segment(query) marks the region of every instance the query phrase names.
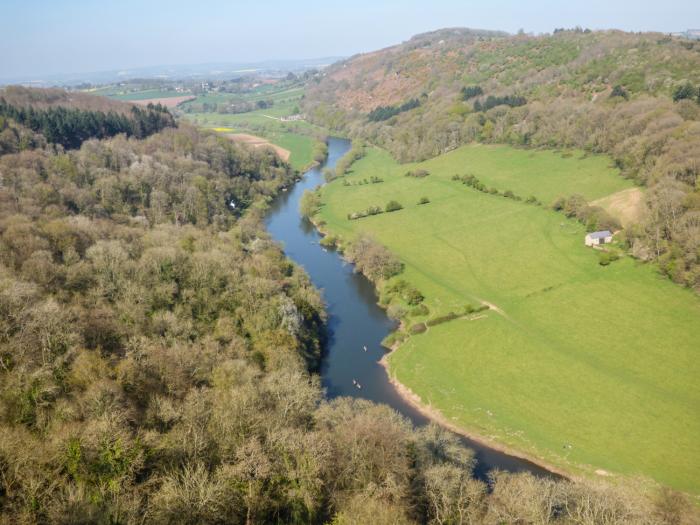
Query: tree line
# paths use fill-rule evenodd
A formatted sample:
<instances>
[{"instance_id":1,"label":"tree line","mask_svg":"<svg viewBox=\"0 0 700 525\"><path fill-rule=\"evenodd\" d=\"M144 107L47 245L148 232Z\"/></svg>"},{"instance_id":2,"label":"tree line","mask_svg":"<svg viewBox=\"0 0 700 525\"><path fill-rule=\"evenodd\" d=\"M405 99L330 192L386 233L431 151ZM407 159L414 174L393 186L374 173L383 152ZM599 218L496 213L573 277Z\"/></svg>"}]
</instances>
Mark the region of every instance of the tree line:
<instances>
[{"instance_id":1,"label":"tree line","mask_svg":"<svg viewBox=\"0 0 700 525\"><path fill-rule=\"evenodd\" d=\"M403 112L416 108L420 106L420 99L414 98L398 106L380 106L369 112L368 119L373 122L378 122L386 120Z\"/></svg>"},{"instance_id":2,"label":"tree line","mask_svg":"<svg viewBox=\"0 0 700 525\"><path fill-rule=\"evenodd\" d=\"M7 103L4 98L0 98L0 116L11 119L35 132L42 134L48 142L61 145L67 149L76 149L86 140L93 138L101 139L111 137L121 133L138 138L143 138L156 133L166 127L176 126L174 119L167 109L160 104L150 104L144 109L133 105L129 115L112 111L106 112L56 106L38 110L31 106L19 107Z\"/></svg>"}]
</instances>

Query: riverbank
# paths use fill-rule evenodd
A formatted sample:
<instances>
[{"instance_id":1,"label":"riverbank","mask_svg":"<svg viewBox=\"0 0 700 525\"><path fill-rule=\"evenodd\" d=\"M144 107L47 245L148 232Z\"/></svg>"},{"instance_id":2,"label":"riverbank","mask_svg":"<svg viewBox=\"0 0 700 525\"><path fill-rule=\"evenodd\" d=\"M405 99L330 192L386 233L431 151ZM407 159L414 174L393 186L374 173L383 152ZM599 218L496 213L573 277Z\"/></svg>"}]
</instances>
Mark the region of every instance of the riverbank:
<instances>
[{"instance_id":1,"label":"riverbank","mask_svg":"<svg viewBox=\"0 0 700 525\"><path fill-rule=\"evenodd\" d=\"M395 343L390 347L382 346L387 350L377 363L384 369L387 379L401 399L425 417L429 421L435 423L468 440L472 446L476 443L486 448L530 463L545 471L553 476L575 481L580 477L544 461L543 459L523 452L507 446L502 443L466 429L457 425L445 418L439 410L424 403L420 397L399 381L393 375L388 365L388 358L391 353L397 350L400 343ZM334 250L336 254L348 264L354 266L352 261L348 259L343 250L344 246L342 239L338 238ZM308 219L323 238L330 234L316 216ZM405 331L406 327L401 324L401 320L394 320L398 323L396 331ZM377 300L376 305L388 315L387 307ZM367 280L371 282L376 294L380 294L378 285L365 276Z\"/></svg>"},{"instance_id":2,"label":"riverbank","mask_svg":"<svg viewBox=\"0 0 700 525\"><path fill-rule=\"evenodd\" d=\"M512 453L520 451L568 473L595 476L605 470L623 478L645 477L689 493L697 492L698 431L697 347L700 305L696 296L659 277L653 268L625 258L605 267L598 264L597 253L583 246L585 228L544 206L502 196L512 187L527 197L527 180L537 183L541 173L552 173L546 192L566 194L580 184L575 171L587 173L587 199L598 198L600 178L606 187L619 183L610 172L600 170L600 159L557 156L547 152L469 146L423 163L400 166L384 152L370 148L343 180L331 182L321 189L322 206L315 220L328 233L346 241L367 233L405 263L404 272L381 287L380 303L405 322L400 351L388 358L392 376L440 411L448 422L487 438L498 436ZM476 322L452 321L433 326L436 321L458 315L484 302L499 306L502 316L492 310ZM477 192L452 178L466 166L498 194ZM348 221L348 214L372 208L383 209L391 200L402 204L402 209ZM424 298L419 309L401 289L416 291ZM405 176L411 170L423 170L429 174L421 178ZM535 183L531 191L543 202Z\"/></svg>"},{"instance_id":3,"label":"riverbank","mask_svg":"<svg viewBox=\"0 0 700 525\"><path fill-rule=\"evenodd\" d=\"M272 238L283 245L285 255L303 268L316 288L322 290L327 312L328 340L321 366L321 381L328 399L339 397L350 397L366 399L376 403L388 405L416 426L426 425L431 421L402 397L390 381L385 369L379 362L387 353L381 342L398 327L379 304L375 286L334 250L327 249L320 244L323 236L314 225L300 215L299 204L301 197L306 190L311 190L324 183L323 167L332 167L350 148L350 142L342 139L330 138L326 163L309 171L294 185L271 202L266 221L267 228ZM489 471L496 469L511 472L528 472L541 477L552 477L552 473L531 462L505 454L464 437L463 443L475 451L477 461L474 474L480 479L487 480Z\"/></svg>"},{"instance_id":4,"label":"riverbank","mask_svg":"<svg viewBox=\"0 0 700 525\"><path fill-rule=\"evenodd\" d=\"M450 421L437 409L424 403L420 397L399 381L391 373L387 360L389 356L396 348L392 348L378 363L385 369L390 382L402 398L431 421L449 430L454 433L484 446L503 453L529 462L559 477L574 481L581 480L579 476L548 463L540 458L525 453L507 446L502 443L466 429L457 425ZM606 471L605 475L609 475Z\"/></svg>"}]
</instances>

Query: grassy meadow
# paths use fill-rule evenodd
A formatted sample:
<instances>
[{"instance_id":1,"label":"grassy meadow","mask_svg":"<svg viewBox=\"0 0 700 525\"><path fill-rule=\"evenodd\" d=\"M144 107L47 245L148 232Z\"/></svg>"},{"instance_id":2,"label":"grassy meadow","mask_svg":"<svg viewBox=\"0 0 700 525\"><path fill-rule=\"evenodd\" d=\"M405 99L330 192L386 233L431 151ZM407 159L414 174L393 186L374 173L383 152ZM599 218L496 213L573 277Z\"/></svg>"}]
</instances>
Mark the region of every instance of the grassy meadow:
<instances>
[{"instance_id":1,"label":"grassy meadow","mask_svg":"<svg viewBox=\"0 0 700 525\"><path fill-rule=\"evenodd\" d=\"M184 93L168 90L150 89L152 90L145 90L136 92L124 93L116 93L107 95L111 98L116 100L131 101L155 99L163 98L178 97L189 95L188 93Z\"/></svg>"},{"instance_id":2,"label":"grassy meadow","mask_svg":"<svg viewBox=\"0 0 700 525\"><path fill-rule=\"evenodd\" d=\"M318 136L325 134L323 129L304 121L283 122L280 119L298 112L298 105L303 93L303 87L294 87L275 91L271 85L265 85L251 93L237 95L233 98L250 101L263 100L274 100L274 105L268 108L244 113L232 114L212 113L187 113L183 115L198 126L216 129L221 128L231 132L248 133L262 137L277 145L289 150L291 153L289 161L294 168L300 170L309 165L313 159L312 151ZM207 94L197 98L196 103L208 102L213 103L224 102L233 96L228 94Z\"/></svg>"},{"instance_id":3,"label":"grassy meadow","mask_svg":"<svg viewBox=\"0 0 700 525\"><path fill-rule=\"evenodd\" d=\"M626 257L607 266L598 265L598 252L583 246L584 227L549 208L478 192L450 178L455 174L474 174L487 185L525 197L533 195L547 205L558 196L579 193L591 201L633 186L617 175L606 157L474 144L419 164L399 165L383 150L369 148L365 157L353 165L350 175L324 186L320 216L329 231L347 239L367 231L397 254L406 265L401 276L424 294L429 315L404 318L408 325L486 301L500 309L430 327L424 334L411 336L389 357L390 373L456 425L574 472L591 473L599 469L615 474L648 477L681 490L700 494L700 396L698 354L700 350L700 298L657 274L652 265L644 265ZM405 209L350 221L346 215L373 205L382 206L396 199ZM431 174L421 179L403 176L416 167L427 169ZM378 176L385 182L360 185L356 182ZM431 203L418 205L420 197L428 197Z\"/></svg>"}]
</instances>

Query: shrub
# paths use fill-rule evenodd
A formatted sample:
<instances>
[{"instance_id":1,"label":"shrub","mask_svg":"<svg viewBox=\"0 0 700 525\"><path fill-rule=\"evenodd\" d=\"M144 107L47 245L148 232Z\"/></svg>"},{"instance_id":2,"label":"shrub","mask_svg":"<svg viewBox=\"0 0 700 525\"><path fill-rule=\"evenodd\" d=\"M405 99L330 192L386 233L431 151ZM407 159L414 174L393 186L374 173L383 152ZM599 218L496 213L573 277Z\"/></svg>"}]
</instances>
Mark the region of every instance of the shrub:
<instances>
[{"instance_id":1,"label":"shrub","mask_svg":"<svg viewBox=\"0 0 700 525\"><path fill-rule=\"evenodd\" d=\"M395 319L401 319L407 315L407 310L402 306L398 304L390 305L387 310L387 314L390 318Z\"/></svg>"},{"instance_id":2,"label":"shrub","mask_svg":"<svg viewBox=\"0 0 700 525\"><path fill-rule=\"evenodd\" d=\"M409 328L409 330L410 334L414 335L419 334L426 332L428 326L424 323L418 323L413 325Z\"/></svg>"},{"instance_id":3,"label":"shrub","mask_svg":"<svg viewBox=\"0 0 700 525\"><path fill-rule=\"evenodd\" d=\"M477 85L462 87L461 92L461 96L464 101L468 100L472 98L483 94L483 89Z\"/></svg>"},{"instance_id":4,"label":"shrub","mask_svg":"<svg viewBox=\"0 0 700 525\"><path fill-rule=\"evenodd\" d=\"M411 309L409 313L412 316L424 316L429 314L429 310L426 305L421 303Z\"/></svg>"},{"instance_id":5,"label":"shrub","mask_svg":"<svg viewBox=\"0 0 700 525\"><path fill-rule=\"evenodd\" d=\"M349 213L347 215L347 220L354 220L366 217L368 216L380 214L384 212L384 210L378 206L370 206L367 210Z\"/></svg>"},{"instance_id":6,"label":"shrub","mask_svg":"<svg viewBox=\"0 0 700 525\"><path fill-rule=\"evenodd\" d=\"M314 145L312 152L312 156L315 162L319 163L323 163L327 157L328 153L328 147L325 141L317 141Z\"/></svg>"},{"instance_id":7,"label":"shrub","mask_svg":"<svg viewBox=\"0 0 700 525\"><path fill-rule=\"evenodd\" d=\"M425 204L430 203L430 199L429 198L424 196L423 198L422 196L418 202L418 205L422 205Z\"/></svg>"},{"instance_id":8,"label":"shrub","mask_svg":"<svg viewBox=\"0 0 700 525\"><path fill-rule=\"evenodd\" d=\"M398 279L392 283L386 288L386 292L390 294L394 294L401 293L410 286L409 285L408 282L403 279Z\"/></svg>"},{"instance_id":9,"label":"shrub","mask_svg":"<svg viewBox=\"0 0 700 525\"><path fill-rule=\"evenodd\" d=\"M698 92L690 83L686 83L676 87L673 93L673 97L674 103L684 99L691 99L695 97Z\"/></svg>"},{"instance_id":10,"label":"shrub","mask_svg":"<svg viewBox=\"0 0 700 525\"><path fill-rule=\"evenodd\" d=\"M391 333L382 340L381 345L386 348L392 348L395 344L400 343L406 339L408 335L400 331L396 331Z\"/></svg>"},{"instance_id":11,"label":"shrub","mask_svg":"<svg viewBox=\"0 0 700 525\"><path fill-rule=\"evenodd\" d=\"M325 182L331 182L337 178L336 171L333 169L328 167L324 167L326 168L323 168L322 172Z\"/></svg>"},{"instance_id":12,"label":"shrub","mask_svg":"<svg viewBox=\"0 0 700 525\"><path fill-rule=\"evenodd\" d=\"M410 289L406 291L404 297L407 303L412 306L418 305L420 303L424 300L423 294L418 290L414 288L410 288Z\"/></svg>"},{"instance_id":13,"label":"shrub","mask_svg":"<svg viewBox=\"0 0 700 525\"><path fill-rule=\"evenodd\" d=\"M403 267L402 263L390 252L383 246L367 236L362 236L349 247L346 252L349 258L356 266L357 270L361 272L371 280L376 281L380 279L388 279L396 275L402 271Z\"/></svg>"},{"instance_id":14,"label":"shrub","mask_svg":"<svg viewBox=\"0 0 700 525\"><path fill-rule=\"evenodd\" d=\"M304 217L309 218L313 217L318 211L321 205L321 201L320 197L316 191L306 190L302 196L300 200L300 212Z\"/></svg>"},{"instance_id":15,"label":"shrub","mask_svg":"<svg viewBox=\"0 0 700 525\"><path fill-rule=\"evenodd\" d=\"M323 247L330 248L334 248L336 247L338 238L334 235L325 235L319 242L319 244Z\"/></svg>"},{"instance_id":16,"label":"shrub","mask_svg":"<svg viewBox=\"0 0 700 525\"><path fill-rule=\"evenodd\" d=\"M426 322L427 326L434 326L457 319L460 316L453 312L449 312L448 314L431 319Z\"/></svg>"},{"instance_id":17,"label":"shrub","mask_svg":"<svg viewBox=\"0 0 700 525\"><path fill-rule=\"evenodd\" d=\"M423 178L431 174L428 171L424 169L417 169L415 170L411 170L405 173L405 176L409 177L418 178Z\"/></svg>"},{"instance_id":18,"label":"shrub","mask_svg":"<svg viewBox=\"0 0 700 525\"><path fill-rule=\"evenodd\" d=\"M554 202L552 203L551 208L555 211L562 211L566 202L566 198L562 196L561 196L557 198L556 198Z\"/></svg>"},{"instance_id":19,"label":"shrub","mask_svg":"<svg viewBox=\"0 0 700 525\"><path fill-rule=\"evenodd\" d=\"M398 201L392 200L387 203L385 210L387 212L392 212L397 211L402 209L403 207Z\"/></svg>"},{"instance_id":20,"label":"shrub","mask_svg":"<svg viewBox=\"0 0 700 525\"><path fill-rule=\"evenodd\" d=\"M622 85L615 85L610 95L610 98L618 97L622 98L626 100L630 97L629 96L627 92Z\"/></svg>"},{"instance_id":21,"label":"shrub","mask_svg":"<svg viewBox=\"0 0 700 525\"><path fill-rule=\"evenodd\" d=\"M602 266L607 266L613 262L619 259L618 253L606 251L600 251L599 254L599 264Z\"/></svg>"}]
</instances>

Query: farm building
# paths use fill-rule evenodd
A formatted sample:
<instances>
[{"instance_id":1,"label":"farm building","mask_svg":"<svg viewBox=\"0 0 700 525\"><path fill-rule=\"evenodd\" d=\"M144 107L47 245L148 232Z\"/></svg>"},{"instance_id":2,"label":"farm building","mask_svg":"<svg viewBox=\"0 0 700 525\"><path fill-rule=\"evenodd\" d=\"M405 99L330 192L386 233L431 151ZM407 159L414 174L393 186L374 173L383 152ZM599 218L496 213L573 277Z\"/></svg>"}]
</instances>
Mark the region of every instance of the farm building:
<instances>
[{"instance_id":1,"label":"farm building","mask_svg":"<svg viewBox=\"0 0 700 525\"><path fill-rule=\"evenodd\" d=\"M585 236L585 246L595 246L612 242L613 236L612 232L606 230L600 231L589 233Z\"/></svg>"}]
</instances>

